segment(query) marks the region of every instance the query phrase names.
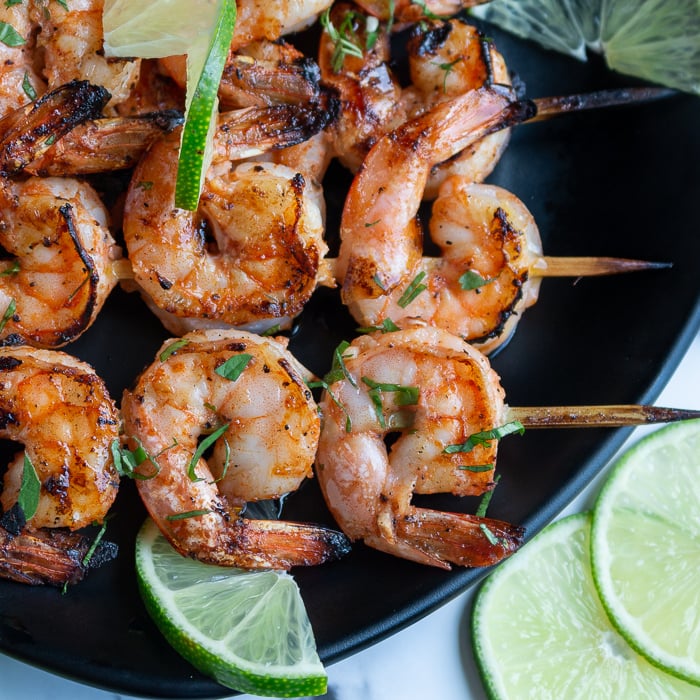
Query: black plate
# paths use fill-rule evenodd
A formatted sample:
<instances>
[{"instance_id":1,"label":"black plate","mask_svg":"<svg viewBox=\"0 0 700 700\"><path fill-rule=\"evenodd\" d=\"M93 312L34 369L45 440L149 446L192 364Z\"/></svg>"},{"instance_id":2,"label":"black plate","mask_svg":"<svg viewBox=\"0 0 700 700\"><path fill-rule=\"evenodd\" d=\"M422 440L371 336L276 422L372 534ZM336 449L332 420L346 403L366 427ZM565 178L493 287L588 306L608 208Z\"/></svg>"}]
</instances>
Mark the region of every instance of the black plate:
<instances>
[{"instance_id":1,"label":"black plate","mask_svg":"<svg viewBox=\"0 0 700 700\"><path fill-rule=\"evenodd\" d=\"M544 280L539 303L529 310L511 342L494 359L511 405L653 402L700 326L700 234L697 229L697 197L700 190L700 100L681 95L661 103L570 116L517 128L508 150L490 181L505 186L523 199L538 221L547 255L615 255L673 262L673 269L617 277L580 280ZM78 681L119 692L156 697L210 697L230 695L230 691L197 673L168 646L146 615L137 593L132 559L134 535L145 514L131 483L124 483L107 535L120 544L120 557L65 593L0 581L0 649L7 654ZM424 615L482 577L484 570L440 571L403 561L357 545L349 556L337 563L295 572L311 618L322 659L329 664L383 638ZM526 526L530 537L564 507L607 461L626 436L626 431L594 430L534 431L502 441L499 463L502 478L489 508L489 515ZM105 378L116 399L153 355L165 334L137 297L116 290L94 327L68 350L92 363ZM599 60L584 65L488 29L509 63L526 83L529 98L633 84L632 80L608 72ZM336 291L320 290L303 314L290 346L303 362L320 374L328 369L330 353L340 339L353 337L354 324L340 306ZM332 523L313 480L288 499L286 516ZM340 167L333 167L328 176L329 238L336 235L338 209L349 177ZM435 504L474 512L474 499L434 498Z\"/></svg>"}]
</instances>

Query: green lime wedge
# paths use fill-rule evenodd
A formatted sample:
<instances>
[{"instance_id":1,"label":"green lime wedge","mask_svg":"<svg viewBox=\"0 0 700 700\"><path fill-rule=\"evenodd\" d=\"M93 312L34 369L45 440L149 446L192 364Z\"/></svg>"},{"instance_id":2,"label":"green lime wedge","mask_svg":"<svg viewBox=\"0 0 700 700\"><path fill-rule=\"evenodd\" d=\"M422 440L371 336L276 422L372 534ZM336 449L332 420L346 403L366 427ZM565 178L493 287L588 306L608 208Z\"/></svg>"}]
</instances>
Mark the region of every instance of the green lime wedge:
<instances>
[{"instance_id":1,"label":"green lime wedge","mask_svg":"<svg viewBox=\"0 0 700 700\"><path fill-rule=\"evenodd\" d=\"M291 697L321 695L327 691L327 675L317 653L312 629L297 584L288 573L276 571L247 571L208 565L182 556L173 549L151 519L147 519L136 538L136 565L139 588L147 610L164 636L175 650L202 672L228 688L262 696Z\"/></svg>"},{"instance_id":2,"label":"green lime wedge","mask_svg":"<svg viewBox=\"0 0 700 700\"><path fill-rule=\"evenodd\" d=\"M494 0L471 10L472 14L520 37L534 40L544 47L582 59L586 58L586 48L603 53L610 68L619 72L700 95L700 3L696 0Z\"/></svg>"},{"instance_id":3,"label":"green lime wedge","mask_svg":"<svg viewBox=\"0 0 700 700\"><path fill-rule=\"evenodd\" d=\"M591 516L587 513L570 516L548 526L520 550L496 568L479 590L475 599L472 620L472 636L475 658L489 696L501 700L584 698L588 700L661 700L698 698L698 689L658 669L636 653L612 626L598 598L590 569L589 545Z\"/></svg>"},{"instance_id":4,"label":"green lime wedge","mask_svg":"<svg viewBox=\"0 0 700 700\"><path fill-rule=\"evenodd\" d=\"M106 56L156 58L187 53L187 87L185 120L182 135L175 194L175 207L196 211L206 171L211 161L213 136L218 108L218 87L227 57L236 21L236 0L210 0L196 4L196 13L190 0L156 0L150 3L133 0L105 0L103 15L104 47Z\"/></svg>"},{"instance_id":5,"label":"green lime wedge","mask_svg":"<svg viewBox=\"0 0 700 700\"><path fill-rule=\"evenodd\" d=\"M689 421L671 425L651 433L625 453L616 463L597 500L593 511L592 558L594 580L604 606L615 626L632 647L652 663L670 674L700 686L700 421ZM700 689L695 688L696 697L700 697Z\"/></svg>"}]
</instances>

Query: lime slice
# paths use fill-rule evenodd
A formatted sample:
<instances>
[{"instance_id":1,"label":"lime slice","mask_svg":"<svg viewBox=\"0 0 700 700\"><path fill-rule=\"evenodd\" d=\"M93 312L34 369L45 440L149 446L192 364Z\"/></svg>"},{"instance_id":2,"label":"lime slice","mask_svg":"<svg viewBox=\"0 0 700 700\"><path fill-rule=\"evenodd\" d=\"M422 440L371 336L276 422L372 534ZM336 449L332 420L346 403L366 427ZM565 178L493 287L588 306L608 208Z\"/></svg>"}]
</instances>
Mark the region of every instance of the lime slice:
<instances>
[{"instance_id":1,"label":"lime slice","mask_svg":"<svg viewBox=\"0 0 700 700\"><path fill-rule=\"evenodd\" d=\"M491 698L519 700L530 697L546 700L559 700L563 698L667 700L671 698L698 698L698 689L666 674L635 653L611 625L598 599L590 570L589 546L591 514L584 513L570 516L551 524L518 552L498 566L477 593L472 620L473 650L487 691Z\"/></svg>"},{"instance_id":2,"label":"lime slice","mask_svg":"<svg viewBox=\"0 0 700 700\"><path fill-rule=\"evenodd\" d=\"M625 453L615 466L594 507L592 538L592 559L594 579L604 606L615 626L633 647L653 664L678 677L700 685L700 513L700 421L689 421L668 426L649 435ZM700 690L695 688L696 697L700 697Z\"/></svg>"},{"instance_id":3,"label":"lime slice","mask_svg":"<svg viewBox=\"0 0 700 700\"><path fill-rule=\"evenodd\" d=\"M275 571L246 571L208 565L182 556L173 549L151 519L147 519L137 536L136 547L136 565L139 588L147 610L162 633L175 650L201 671L228 688L264 696L291 697L318 695L326 692L327 676L317 653L312 629L297 584L288 573Z\"/></svg>"},{"instance_id":4,"label":"lime slice","mask_svg":"<svg viewBox=\"0 0 700 700\"><path fill-rule=\"evenodd\" d=\"M196 211L204 179L213 151L213 136L218 108L218 87L227 57L236 21L236 0L209 0L197 4L197 11L193 13L191 0L157 0L149 3L133 0L105 0L103 16L104 48L106 56L154 58L183 54L187 54L187 87L185 121L182 134L175 198L175 206Z\"/></svg>"},{"instance_id":5,"label":"lime slice","mask_svg":"<svg viewBox=\"0 0 700 700\"><path fill-rule=\"evenodd\" d=\"M494 0L490 3L471 9L472 14L518 36L536 41L546 48L566 53L580 59L586 59L586 47L604 54L609 68L623 73L700 95L700 3L695 0Z\"/></svg>"}]
</instances>

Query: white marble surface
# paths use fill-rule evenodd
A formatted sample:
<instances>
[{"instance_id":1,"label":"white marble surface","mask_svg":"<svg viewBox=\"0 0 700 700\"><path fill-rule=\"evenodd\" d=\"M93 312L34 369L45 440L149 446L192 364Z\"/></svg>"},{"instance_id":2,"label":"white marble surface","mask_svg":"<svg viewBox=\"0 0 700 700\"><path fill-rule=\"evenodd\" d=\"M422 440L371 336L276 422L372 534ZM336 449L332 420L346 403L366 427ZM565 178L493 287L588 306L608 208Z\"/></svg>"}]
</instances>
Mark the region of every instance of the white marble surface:
<instances>
[{"instance_id":1,"label":"white marble surface","mask_svg":"<svg viewBox=\"0 0 700 700\"><path fill-rule=\"evenodd\" d=\"M388 698L416 699L435 698L442 700L484 700L485 696L473 665L469 643L469 602L473 591L468 591L408 628L356 655L329 667L329 690L327 700L382 700ZM88 687L54 676L0 654L0 700L118 700L125 696ZM694 342L656 403L660 405L700 409L700 335ZM562 515L587 508L598 487L596 481L564 511ZM639 428L634 431L627 444L638 439L649 428ZM244 700L252 700L253 696L235 696Z\"/></svg>"}]
</instances>

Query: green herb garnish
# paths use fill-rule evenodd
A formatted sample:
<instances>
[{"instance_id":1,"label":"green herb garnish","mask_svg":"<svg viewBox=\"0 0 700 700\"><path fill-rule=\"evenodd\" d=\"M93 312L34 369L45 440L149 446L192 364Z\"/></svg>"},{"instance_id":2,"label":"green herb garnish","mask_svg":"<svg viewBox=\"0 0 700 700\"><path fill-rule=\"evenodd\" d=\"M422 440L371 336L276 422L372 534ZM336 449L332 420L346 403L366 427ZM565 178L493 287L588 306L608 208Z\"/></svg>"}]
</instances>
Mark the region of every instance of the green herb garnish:
<instances>
[{"instance_id":1,"label":"green herb garnish","mask_svg":"<svg viewBox=\"0 0 700 700\"><path fill-rule=\"evenodd\" d=\"M382 321L381 325L377 326L372 326L356 328L357 332L366 334L378 331L385 333L399 331L400 329L391 319L387 318Z\"/></svg>"},{"instance_id":2,"label":"green herb garnish","mask_svg":"<svg viewBox=\"0 0 700 700\"><path fill-rule=\"evenodd\" d=\"M460 285L463 290L474 290L491 283L494 279L487 279L483 277L478 273L469 269L468 271L461 275L458 280Z\"/></svg>"},{"instance_id":3,"label":"green herb garnish","mask_svg":"<svg viewBox=\"0 0 700 700\"><path fill-rule=\"evenodd\" d=\"M399 299L397 303L403 308L405 308L421 293L427 289L427 285L421 283L426 275L425 271L420 271L408 286Z\"/></svg>"},{"instance_id":4,"label":"green herb garnish","mask_svg":"<svg viewBox=\"0 0 700 700\"><path fill-rule=\"evenodd\" d=\"M199 460L207 449L216 442L216 440L224 434L231 424L227 423L222 426L209 435L200 443L191 460L188 467L188 476L192 482L202 481L204 477L196 477L195 469Z\"/></svg>"},{"instance_id":5,"label":"green herb garnish","mask_svg":"<svg viewBox=\"0 0 700 700\"><path fill-rule=\"evenodd\" d=\"M484 472L492 470L494 466L493 464L486 464L482 465L460 465L458 468L459 470L468 471L476 473Z\"/></svg>"},{"instance_id":6,"label":"green herb garnish","mask_svg":"<svg viewBox=\"0 0 700 700\"><path fill-rule=\"evenodd\" d=\"M196 509L198 510L193 510L170 515L166 516L166 520L173 521L197 517L213 512L211 509Z\"/></svg>"},{"instance_id":7,"label":"green herb garnish","mask_svg":"<svg viewBox=\"0 0 700 700\"><path fill-rule=\"evenodd\" d=\"M460 452L469 452L477 446L482 445L490 448L491 441L500 439L505 436L516 432L522 435L525 430L524 426L518 421L512 421L501 426L491 429L472 434L464 443L449 445L443 451L449 454Z\"/></svg>"},{"instance_id":8,"label":"green herb garnish","mask_svg":"<svg viewBox=\"0 0 700 700\"><path fill-rule=\"evenodd\" d=\"M380 383L363 376L361 381L370 388L368 394L373 403L378 420L382 428L386 428L386 422L383 411L383 406L381 394L387 392L398 394L396 400L398 405L402 406L413 405L417 404L420 392L418 387L408 386L390 383Z\"/></svg>"},{"instance_id":9,"label":"green herb garnish","mask_svg":"<svg viewBox=\"0 0 700 700\"><path fill-rule=\"evenodd\" d=\"M240 376L252 358L252 355L245 353L240 353L242 354L232 356L214 370L217 374L230 381L236 381Z\"/></svg>"},{"instance_id":10,"label":"green herb garnish","mask_svg":"<svg viewBox=\"0 0 700 700\"><path fill-rule=\"evenodd\" d=\"M125 447L122 447L119 439L114 439L110 445L110 450L113 458L115 469L120 476L133 479L146 480L153 478L159 473L160 467L154 457L147 452L138 438L133 438L137 445L136 449L132 451ZM146 475L140 473L136 471L138 467L148 460L154 466L155 470L152 474Z\"/></svg>"},{"instance_id":11,"label":"green herb garnish","mask_svg":"<svg viewBox=\"0 0 700 700\"><path fill-rule=\"evenodd\" d=\"M3 316L0 320L0 332L2 332L7 324L13 317L16 311L16 303L14 299L11 299L5 311Z\"/></svg>"},{"instance_id":12,"label":"green herb garnish","mask_svg":"<svg viewBox=\"0 0 700 700\"><path fill-rule=\"evenodd\" d=\"M26 41L16 30L12 25L0 21L0 41L9 47L18 47L24 45Z\"/></svg>"},{"instance_id":13,"label":"green herb garnish","mask_svg":"<svg viewBox=\"0 0 700 700\"><path fill-rule=\"evenodd\" d=\"M37 99L37 93L34 87L31 82L28 72L25 71L22 82L22 88L24 92L27 96L32 101Z\"/></svg>"},{"instance_id":14,"label":"green herb garnish","mask_svg":"<svg viewBox=\"0 0 700 700\"><path fill-rule=\"evenodd\" d=\"M20 264L19 260L14 260L11 266L0 273L0 277L5 277L10 276L16 274L20 272Z\"/></svg>"},{"instance_id":15,"label":"green herb garnish","mask_svg":"<svg viewBox=\"0 0 700 700\"><path fill-rule=\"evenodd\" d=\"M24 516L25 520L30 520L34 515L38 508L41 488L41 484L35 468L25 451L24 456L22 476L17 502Z\"/></svg>"},{"instance_id":16,"label":"green herb garnish","mask_svg":"<svg viewBox=\"0 0 700 700\"><path fill-rule=\"evenodd\" d=\"M499 483L500 479L500 475L497 475L494 479L494 488L488 491L483 495L479 505L476 511L475 515L482 518L485 517L487 509L489 505L495 489L495 486Z\"/></svg>"},{"instance_id":17,"label":"green herb garnish","mask_svg":"<svg viewBox=\"0 0 700 700\"><path fill-rule=\"evenodd\" d=\"M189 341L185 338L181 338L171 343L160 353L159 358L160 362L163 363L172 355L178 350L187 345Z\"/></svg>"},{"instance_id":18,"label":"green herb garnish","mask_svg":"<svg viewBox=\"0 0 700 700\"><path fill-rule=\"evenodd\" d=\"M359 58L363 58L363 51L353 30L352 25L355 15L354 11L347 13L338 29L333 25L330 19L330 8L327 8L321 16L320 21L322 26L329 36L334 45L334 50L331 61L332 68L335 73L340 71L346 56L353 56Z\"/></svg>"}]
</instances>

